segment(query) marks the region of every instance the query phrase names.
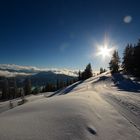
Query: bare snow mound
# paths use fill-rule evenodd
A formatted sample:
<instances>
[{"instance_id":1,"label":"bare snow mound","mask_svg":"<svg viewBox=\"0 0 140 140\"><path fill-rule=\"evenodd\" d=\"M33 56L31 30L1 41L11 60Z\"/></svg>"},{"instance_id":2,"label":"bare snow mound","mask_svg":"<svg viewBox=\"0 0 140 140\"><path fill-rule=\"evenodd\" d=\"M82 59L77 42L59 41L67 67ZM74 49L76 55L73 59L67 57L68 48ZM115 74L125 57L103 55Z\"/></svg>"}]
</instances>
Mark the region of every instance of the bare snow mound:
<instances>
[{"instance_id":1,"label":"bare snow mound","mask_svg":"<svg viewBox=\"0 0 140 140\"><path fill-rule=\"evenodd\" d=\"M85 99L80 97L75 97L77 98L72 97L66 98L67 97L55 98L56 97L49 99L45 98L40 100L17 107L12 110L2 113L0 117L0 125L1 123L0 132L0 139L3 140L64 140L68 139L77 140L75 139L83 140L92 139L93 135L96 135L96 131L93 126L92 121L92 116L91 111Z\"/></svg>"},{"instance_id":2,"label":"bare snow mound","mask_svg":"<svg viewBox=\"0 0 140 140\"><path fill-rule=\"evenodd\" d=\"M111 81L102 76L97 77L93 77L83 82L78 82L57 93L51 94L51 98L41 97L37 100L34 101L4 112L0 114L0 140L140 140L140 130L138 129L126 118L113 106L104 99L104 96L102 96L102 92L107 93L114 95L113 93L118 93L118 96L121 97L118 90L113 88L110 85Z\"/></svg>"}]
</instances>

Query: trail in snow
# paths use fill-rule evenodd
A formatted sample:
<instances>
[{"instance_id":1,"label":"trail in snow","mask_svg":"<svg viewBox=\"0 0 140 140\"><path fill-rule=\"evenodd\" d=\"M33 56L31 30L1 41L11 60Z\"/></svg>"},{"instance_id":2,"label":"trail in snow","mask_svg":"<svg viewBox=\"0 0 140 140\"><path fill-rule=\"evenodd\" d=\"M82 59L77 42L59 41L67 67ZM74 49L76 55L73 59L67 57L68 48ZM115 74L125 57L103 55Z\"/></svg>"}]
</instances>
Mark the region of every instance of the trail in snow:
<instances>
[{"instance_id":1,"label":"trail in snow","mask_svg":"<svg viewBox=\"0 0 140 140\"><path fill-rule=\"evenodd\" d=\"M117 89L113 87L112 88L113 84L109 77L108 79L102 75L94 78L91 78L81 83L77 83L59 92L55 93L49 93L49 96L52 95L51 98L46 98L48 95L42 96L38 100L34 100L34 102L29 102L23 105L2 113L0 115L0 139L5 140L47 140L96 140L140 140L140 132L138 128L134 126L134 124L129 122L131 121L124 115L129 115L133 114L131 111L123 115L120 111L120 107L123 111L124 110L123 106L118 107L111 103L118 97L122 98L119 94ZM121 100L127 100L132 103L136 98L130 96L128 92L124 93L121 91L118 91L124 96ZM137 97L136 106L140 107L139 106L139 93L137 93ZM128 95L132 98L131 101ZM119 101L115 103L120 104ZM110 98L112 95L113 99Z\"/></svg>"},{"instance_id":2,"label":"trail in snow","mask_svg":"<svg viewBox=\"0 0 140 140\"><path fill-rule=\"evenodd\" d=\"M92 84L93 90L94 90L99 93L111 104L123 115L140 130L140 94L139 90L140 88L140 84L136 83L133 83L133 81L130 82L130 79L123 79L121 74L119 74L117 78L115 80L119 86L116 86L116 84L114 81L114 77L113 79L110 75L103 77L97 81L93 82L93 86ZM122 88L120 89L120 85L121 83L121 87L123 87L123 91ZM130 89L129 91L124 91L127 90ZM138 92L133 92L136 91Z\"/></svg>"}]
</instances>

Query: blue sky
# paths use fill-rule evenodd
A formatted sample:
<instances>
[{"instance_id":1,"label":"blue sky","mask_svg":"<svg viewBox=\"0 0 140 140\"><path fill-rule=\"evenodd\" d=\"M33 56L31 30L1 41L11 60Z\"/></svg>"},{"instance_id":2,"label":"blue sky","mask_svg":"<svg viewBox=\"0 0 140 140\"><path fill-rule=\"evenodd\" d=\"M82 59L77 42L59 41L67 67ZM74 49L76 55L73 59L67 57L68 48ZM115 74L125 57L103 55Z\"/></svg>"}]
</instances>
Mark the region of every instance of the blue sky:
<instances>
[{"instance_id":1,"label":"blue sky","mask_svg":"<svg viewBox=\"0 0 140 140\"><path fill-rule=\"evenodd\" d=\"M123 51L127 43L136 43L140 36L140 27L139 29L140 21L140 10L139 6L140 4L139 0L71 0L27 0L12 0L8 1L0 2L0 64L12 64L27 65L43 67L54 68L62 68L79 69L83 69L88 62L91 62L93 69L99 69L99 67L108 67L108 59L104 60L94 55L97 50L96 43L101 44L103 43L105 35L109 38L111 42L115 45L119 52L120 56L122 56ZM131 22L127 23L123 21L125 16L131 16L132 18Z\"/></svg>"}]
</instances>

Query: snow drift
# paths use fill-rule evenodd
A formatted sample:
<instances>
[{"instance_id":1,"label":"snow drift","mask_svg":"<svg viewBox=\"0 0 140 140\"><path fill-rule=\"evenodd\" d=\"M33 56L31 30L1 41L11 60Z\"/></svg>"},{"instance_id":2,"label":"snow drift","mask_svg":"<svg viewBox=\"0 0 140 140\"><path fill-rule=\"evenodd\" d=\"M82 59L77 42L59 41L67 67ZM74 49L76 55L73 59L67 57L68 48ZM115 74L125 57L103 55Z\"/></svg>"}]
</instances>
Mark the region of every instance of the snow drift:
<instances>
[{"instance_id":1,"label":"snow drift","mask_svg":"<svg viewBox=\"0 0 140 140\"><path fill-rule=\"evenodd\" d=\"M0 139L5 140L52 140L113 140L140 140L140 130L115 107L104 99L105 96L101 96L106 92L113 91L109 93L109 94L113 95L112 92L118 93L118 88L111 87L113 83L109 80L105 79L103 75L93 78L91 78L83 82L76 83L55 94L53 92L51 98L46 98L48 93L45 93L45 96L39 97L38 100L32 101L0 114ZM128 93L129 92L125 93L127 98ZM139 99L139 93L137 97ZM128 116L131 114L129 112Z\"/></svg>"}]
</instances>

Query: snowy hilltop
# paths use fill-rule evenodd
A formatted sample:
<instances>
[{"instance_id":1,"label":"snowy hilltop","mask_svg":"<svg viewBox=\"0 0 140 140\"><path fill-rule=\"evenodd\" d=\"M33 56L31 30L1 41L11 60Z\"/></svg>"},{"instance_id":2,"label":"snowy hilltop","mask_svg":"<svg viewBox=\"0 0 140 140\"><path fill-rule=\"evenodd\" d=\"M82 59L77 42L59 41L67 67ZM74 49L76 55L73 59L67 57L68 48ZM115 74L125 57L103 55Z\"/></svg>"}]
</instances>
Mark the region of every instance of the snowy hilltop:
<instances>
[{"instance_id":1,"label":"snowy hilltop","mask_svg":"<svg viewBox=\"0 0 140 140\"><path fill-rule=\"evenodd\" d=\"M84 81L80 81L73 84L63 89L56 92L47 92L42 94L36 95L31 95L26 97L27 102L20 106L16 106L21 99L14 99L12 102L15 108L8 110L9 101L1 102L0 107L0 112L2 112L0 115L0 139L3 140L67 140L65 139L72 140L140 140L140 85L137 81L133 80L126 76L121 74L117 74L113 76L108 72L105 73L88 79Z\"/></svg>"}]
</instances>

